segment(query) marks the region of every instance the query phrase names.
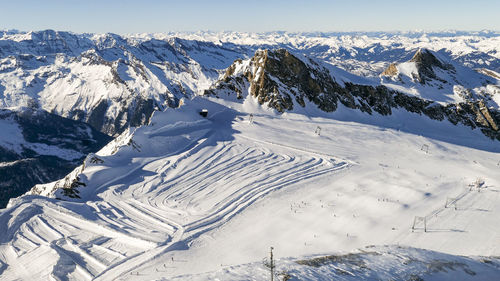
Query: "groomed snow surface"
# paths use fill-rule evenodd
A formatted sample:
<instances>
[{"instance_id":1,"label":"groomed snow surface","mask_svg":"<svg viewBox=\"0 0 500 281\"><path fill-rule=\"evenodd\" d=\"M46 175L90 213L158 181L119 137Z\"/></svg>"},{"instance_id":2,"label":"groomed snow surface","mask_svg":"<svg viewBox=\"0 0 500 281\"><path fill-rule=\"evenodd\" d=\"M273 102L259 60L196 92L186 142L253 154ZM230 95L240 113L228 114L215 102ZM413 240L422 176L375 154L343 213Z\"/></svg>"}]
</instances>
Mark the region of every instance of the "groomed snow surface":
<instances>
[{"instance_id":1,"label":"groomed snow surface","mask_svg":"<svg viewBox=\"0 0 500 281\"><path fill-rule=\"evenodd\" d=\"M269 272L262 262L273 245L278 273L285 271L295 280L420 280L499 280L500 271L500 218L499 144L484 137L481 132L405 112L395 112L391 117L371 116L341 108L331 115L313 111L278 114L261 107L250 97L240 104L218 99L195 98L179 108L155 113L149 125L133 130L122 138L132 141L113 142L98 153L99 161L87 164L79 179L87 185L79 188L81 199L54 199L63 195L59 190L46 196L28 195L12 200L7 209L0 211L0 280L269 280ZM415 216L426 218L426 230L420 220L412 231ZM208 109L208 118L203 118L197 113L204 108ZM53 186L42 187L50 191Z\"/></svg>"}]
</instances>

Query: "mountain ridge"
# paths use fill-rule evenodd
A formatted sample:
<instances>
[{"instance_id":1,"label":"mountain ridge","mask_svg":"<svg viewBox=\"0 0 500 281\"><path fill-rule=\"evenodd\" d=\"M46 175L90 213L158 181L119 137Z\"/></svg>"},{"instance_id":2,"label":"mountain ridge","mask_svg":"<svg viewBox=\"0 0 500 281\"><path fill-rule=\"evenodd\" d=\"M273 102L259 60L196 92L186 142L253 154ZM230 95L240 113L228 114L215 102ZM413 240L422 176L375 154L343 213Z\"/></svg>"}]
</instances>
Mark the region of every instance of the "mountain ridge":
<instances>
[{"instance_id":1,"label":"mountain ridge","mask_svg":"<svg viewBox=\"0 0 500 281\"><path fill-rule=\"evenodd\" d=\"M194 280L267 278L270 270L261 264L272 245L279 276L303 280L360 279L432 279L447 278L479 280L499 275L498 215L500 211L498 167L499 140L498 79L489 74L486 85L475 68L489 69L494 74L499 64L496 52L498 36L433 37L424 35L373 38L365 35L326 36L319 35L203 33L185 36L203 36L204 40L155 36L79 35L48 31L35 34L4 34L0 46L13 45L0 54L0 104L6 113L12 108L24 108L20 114L33 131L23 135L22 126L7 113L0 123L5 134L0 134L0 169L25 169L27 175L42 176L43 163L35 165L35 156L65 157L70 164L54 167L65 175L46 178L22 196L10 199L7 208L0 210L0 279L55 280ZM404 63L413 67L400 78L379 76L391 62L396 70ZM110 139L110 135L117 136L97 152L90 149L94 138ZM32 54L21 48L24 44L34 47ZM417 51L431 44L430 54ZM11 185L9 177L0 184ZM92 48L83 50L87 41Z\"/></svg>"},{"instance_id":2,"label":"mountain ridge","mask_svg":"<svg viewBox=\"0 0 500 281\"><path fill-rule=\"evenodd\" d=\"M328 112L335 111L339 102L349 108L370 114L374 112L384 115L391 115L391 108L402 108L410 112L426 115L432 119L441 121L445 119L454 124L461 123L474 129L479 127L485 135L493 139L500 140L498 129L500 113L497 109L489 108L483 100L466 100L462 102L442 105L433 101L395 91L382 85L375 86L358 84L347 81L339 81L345 85L339 84L328 70L312 60L305 59L301 60L283 48L273 51L265 50L256 52L253 58L244 62L239 60L229 67L223 77L210 89L204 93L209 96L226 97L236 94L236 99L243 99L247 94L256 98L260 104L264 104L282 113L289 110L293 110L294 106L306 107L305 100L314 104L323 111ZM417 55L415 60L419 60Z\"/></svg>"}]
</instances>

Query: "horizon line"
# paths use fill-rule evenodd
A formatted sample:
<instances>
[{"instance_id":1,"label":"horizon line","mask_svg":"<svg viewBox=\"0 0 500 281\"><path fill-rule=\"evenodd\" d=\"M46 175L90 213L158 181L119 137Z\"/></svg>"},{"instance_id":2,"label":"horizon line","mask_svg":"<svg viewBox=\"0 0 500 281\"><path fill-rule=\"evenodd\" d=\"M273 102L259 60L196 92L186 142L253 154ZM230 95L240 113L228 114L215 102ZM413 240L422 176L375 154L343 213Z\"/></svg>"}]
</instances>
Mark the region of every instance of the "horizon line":
<instances>
[{"instance_id":1,"label":"horizon line","mask_svg":"<svg viewBox=\"0 0 500 281\"><path fill-rule=\"evenodd\" d=\"M161 32L137 32L127 33L105 32L77 32L69 30L46 29L32 30L21 30L13 28L8 29L4 28L0 28L0 32L16 34L23 34L49 31L70 33L76 35L94 35L113 34L121 36L130 36L144 34L152 35L157 34L173 34L178 33L182 34L211 33L229 33L252 34L322 34L384 34L382 33L391 34L435 34L439 33L452 35L461 33L467 35L481 34L496 35L500 35L500 30L488 29L472 30L450 29L440 29L430 30L423 29L401 30L375 30L371 31L359 30L347 31L337 30L323 31L319 30L307 31L294 31L280 30L258 31L248 31L226 30L186 30L182 31L178 30L174 30Z\"/></svg>"}]
</instances>

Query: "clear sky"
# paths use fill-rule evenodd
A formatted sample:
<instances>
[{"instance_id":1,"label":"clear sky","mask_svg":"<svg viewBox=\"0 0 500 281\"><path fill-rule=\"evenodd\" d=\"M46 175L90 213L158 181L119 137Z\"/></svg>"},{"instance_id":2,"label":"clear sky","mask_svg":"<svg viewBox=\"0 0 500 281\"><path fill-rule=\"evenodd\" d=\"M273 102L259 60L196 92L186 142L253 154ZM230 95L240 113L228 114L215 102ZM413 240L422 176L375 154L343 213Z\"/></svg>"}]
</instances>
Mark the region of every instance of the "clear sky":
<instances>
[{"instance_id":1,"label":"clear sky","mask_svg":"<svg viewBox=\"0 0 500 281\"><path fill-rule=\"evenodd\" d=\"M138 0L134 1L128 0L0 0L0 29L17 29L22 31L52 29L82 33L86 32L97 33L112 32L121 34L130 33L209 30L216 31L248 31L253 32L272 31L365 31L426 30L430 31L443 30L500 30L500 0L420 0L416 1L394 0L262 0Z\"/></svg>"}]
</instances>

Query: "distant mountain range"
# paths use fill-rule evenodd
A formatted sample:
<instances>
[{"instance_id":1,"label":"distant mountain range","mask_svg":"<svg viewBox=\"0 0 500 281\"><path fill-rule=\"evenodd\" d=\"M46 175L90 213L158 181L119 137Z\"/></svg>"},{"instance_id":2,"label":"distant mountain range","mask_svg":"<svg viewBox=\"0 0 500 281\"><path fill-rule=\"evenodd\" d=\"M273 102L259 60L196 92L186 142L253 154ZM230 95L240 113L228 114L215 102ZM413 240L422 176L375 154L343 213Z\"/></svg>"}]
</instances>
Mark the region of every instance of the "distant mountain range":
<instances>
[{"instance_id":1,"label":"distant mountain range","mask_svg":"<svg viewBox=\"0 0 500 281\"><path fill-rule=\"evenodd\" d=\"M58 135L59 122L76 121L102 133L115 137L129 128L147 124L153 111L178 106L181 99L189 100L198 95L226 96L238 99L250 94L261 103L282 112L299 109L311 104L326 112L335 111L340 105L367 113L387 115L397 108L426 115L430 118L481 129L486 136L499 139L500 69L500 38L493 32L466 33L460 32L436 33L266 33L260 34L225 32L150 34L122 36L114 34L79 34L47 30L36 32L0 31L0 107L21 114L25 108L39 112L45 111L63 118L50 121L54 128L46 128L47 134ZM34 172L40 170L28 153L17 153L7 146L2 146L2 169L10 171L2 174L5 198L18 195L27 190L34 184L55 180L73 168L35 174L27 181L9 178L20 165ZM77 150L81 158L89 152L95 152L107 139L99 135L98 146L80 146ZM15 165L7 163L21 161Z\"/></svg>"},{"instance_id":2,"label":"distant mountain range","mask_svg":"<svg viewBox=\"0 0 500 281\"><path fill-rule=\"evenodd\" d=\"M498 243L500 203L498 170L500 146L500 35L493 32L463 33L293 33L279 32L258 34L226 32L127 35L105 34L76 34L49 30L37 32L0 31L0 208L0 241L0 279L14 280L154 280L241 280L269 278L269 264L260 262L274 246L279 279L320 280L436 279L493 280L500 268Z\"/></svg>"}]
</instances>

